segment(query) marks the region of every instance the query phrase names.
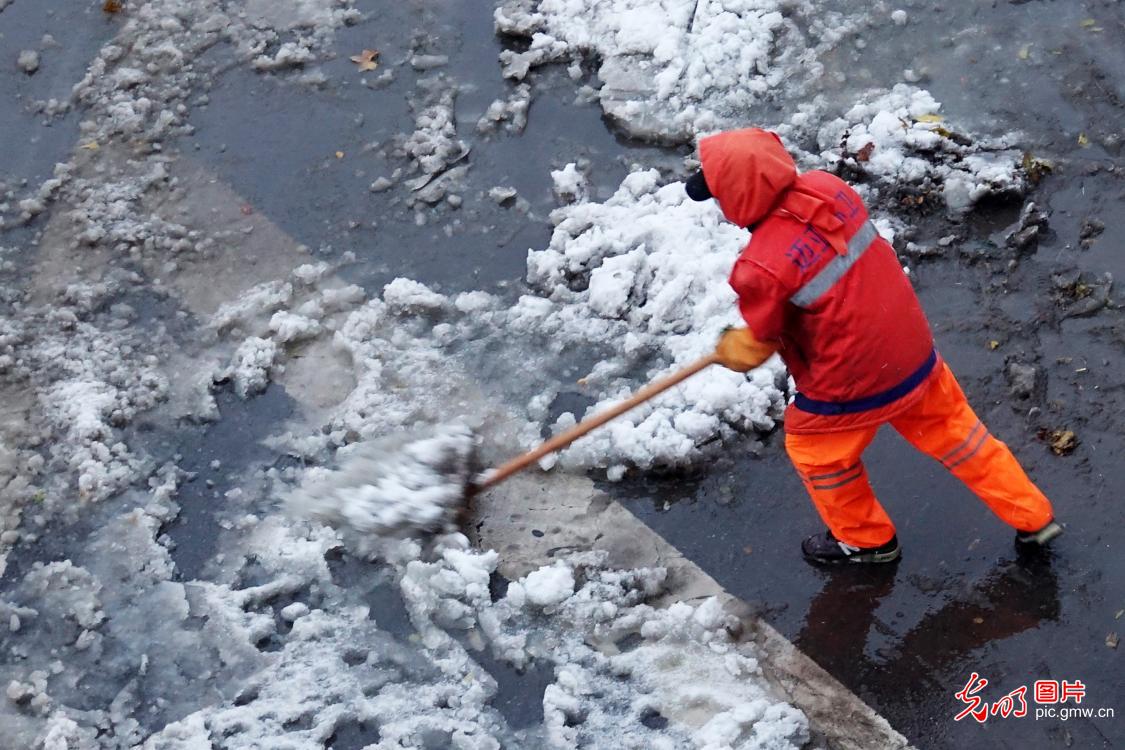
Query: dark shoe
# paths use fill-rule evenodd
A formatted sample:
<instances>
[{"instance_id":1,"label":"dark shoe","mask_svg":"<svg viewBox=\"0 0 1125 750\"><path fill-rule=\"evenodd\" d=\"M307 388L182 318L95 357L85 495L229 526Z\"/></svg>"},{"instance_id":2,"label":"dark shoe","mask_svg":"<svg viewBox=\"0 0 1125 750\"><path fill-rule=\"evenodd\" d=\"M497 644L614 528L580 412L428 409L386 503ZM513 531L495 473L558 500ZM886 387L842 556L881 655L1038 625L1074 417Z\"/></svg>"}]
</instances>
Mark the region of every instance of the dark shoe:
<instances>
[{"instance_id":1,"label":"dark shoe","mask_svg":"<svg viewBox=\"0 0 1125 750\"><path fill-rule=\"evenodd\" d=\"M827 531L807 538L802 542L802 552L807 561L819 564L856 563L885 563L897 560L901 554L896 535L883 545L872 548L860 548L841 542L835 538L831 532Z\"/></svg>"},{"instance_id":2,"label":"dark shoe","mask_svg":"<svg viewBox=\"0 0 1125 750\"><path fill-rule=\"evenodd\" d=\"M1032 532L1016 531L1015 541L1017 549L1026 550L1032 550L1041 548L1045 546L1053 539L1063 533L1063 528L1052 519L1043 527L1037 531Z\"/></svg>"}]
</instances>

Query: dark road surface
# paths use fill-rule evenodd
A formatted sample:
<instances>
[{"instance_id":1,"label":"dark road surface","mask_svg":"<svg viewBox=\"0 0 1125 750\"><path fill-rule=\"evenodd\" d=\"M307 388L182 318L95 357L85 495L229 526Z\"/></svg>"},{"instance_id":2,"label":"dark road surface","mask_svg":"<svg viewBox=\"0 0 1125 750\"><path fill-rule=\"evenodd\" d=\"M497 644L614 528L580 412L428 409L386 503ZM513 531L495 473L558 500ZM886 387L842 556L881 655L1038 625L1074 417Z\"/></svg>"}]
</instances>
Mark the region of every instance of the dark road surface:
<instances>
[{"instance_id":1,"label":"dark road surface","mask_svg":"<svg viewBox=\"0 0 1125 750\"><path fill-rule=\"evenodd\" d=\"M1115 616L1125 595L1119 575L1123 556L1115 541L1125 518L1118 499L1123 479L1119 465L1076 484L1077 457L1052 457L1043 446L1025 439L1026 428L1002 406L992 414L980 409L991 429L1012 445L1028 470L1053 500L1067 530L1047 560L1020 561L1014 552L1011 531L937 463L918 453L886 427L865 455L875 489L897 525L904 556L899 563L880 569L821 570L801 561L799 539L820 529L819 521L777 438L769 443L760 459L736 460L690 483L638 482L613 494L635 496L626 503L634 512L731 591L760 607L761 614L799 647L881 713L920 747L1048 747L1115 747L1124 737L1119 719L1058 721L991 718L985 726L951 720L965 705L954 697L974 670L991 681L983 697L990 701L1038 679L1080 680L1088 687L1084 706L1119 708L1122 691L1117 652L1106 647L1106 635L1122 626ZM951 359L965 381L972 382L972 367ZM1100 445L1109 449L1121 438L1105 434ZM683 497L664 510L666 499Z\"/></svg>"}]
</instances>

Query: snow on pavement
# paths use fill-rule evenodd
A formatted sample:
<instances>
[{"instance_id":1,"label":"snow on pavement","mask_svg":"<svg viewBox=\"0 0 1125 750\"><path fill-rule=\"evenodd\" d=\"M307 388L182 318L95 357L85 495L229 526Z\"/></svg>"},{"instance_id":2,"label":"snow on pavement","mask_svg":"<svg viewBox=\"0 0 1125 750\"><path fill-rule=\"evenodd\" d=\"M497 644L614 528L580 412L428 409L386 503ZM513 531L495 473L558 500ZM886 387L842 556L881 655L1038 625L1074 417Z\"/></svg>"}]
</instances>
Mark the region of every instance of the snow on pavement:
<instances>
[{"instance_id":1,"label":"snow on pavement","mask_svg":"<svg viewBox=\"0 0 1125 750\"><path fill-rule=\"evenodd\" d=\"M613 570L598 553L571 553L496 591L497 551L473 549L460 534L372 547L325 527L277 513L277 499L366 442L456 414L510 451L533 445L543 428L561 430L585 414L547 415L561 382L500 404L473 383L481 351L519 359L598 353L580 385L598 411L648 380L707 352L724 326L738 322L725 274L749 234L722 222L715 206L688 202L676 178L637 168L608 200L593 200L575 163L553 173L558 198L549 245L528 252L526 286L517 300L480 292L446 296L417 280L399 279L370 293L340 281L332 263L303 263L273 281L249 283L208 318L142 322L130 295L176 300L174 280L186 267L206 267L226 246L217 233L161 218L152 202L177 186L176 138L192 132L190 113L210 74L200 55L223 44L242 65L301 84L317 84L336 29L359 20L349 1L221 2L153 1L131 5L117 38L101 50L69 103L83 115L79 147L46 183L0 202L0 226L34 224L42 213L62 261L52 266L47 248L30 283L0 249L0 283L9 314L0 319L0 390L30 418L5 421L0 456L0 575L13 545L31 549L64 518L92 521L92 532L69 545L65 558L25 569L0 595L0 629L6 628L0 667L0 718L16 746L42 748L325 747L334 733L359 726L372 730L369 747L591 747L797 748L810 738L806 716L768 692L755 649L732 636L733 625L714 599L655 608L648 603L668 587L664 569ZM734 123L792 82L796 91L819 74L818 45L831 45L856 20L842 17L801 30L809 8L770 0L654 3L548 0L502 4L495 17L499 30L531 37L529 50L501 55L505 75L533 80L537 64L597 56L606 113L629 132L677 143ZM868 197L890 207L902 182L960 212L985 195L1023 189L1017 154L1007 142L985 143L958 138L926 91L907 86L866 94L844 112L817 101L777 126L806 167L849 168L869 174ZM213 394L226 387L249 403L272 382L284 383L304 347L315 347L354 384L321 418L280 426L269 445L296 462L249 471L227 495L207 575L180 581L167 528L181 512L176 495L188 477L171 461L150 455L137 420L221 419ZM784 369L776 359L746 376L715 367L563 453L561 470L599 469L614 480L630 469L691 465L729 442L773 429L788 395ZM498 684L474 656L483 650L513 666L544 665L551 673L540 726L516 730L492 703ZM425 176L437 175L468 153L453 127L451 94L426 98L401 145ZM359 594L334 578L331 560L376 555L399 589L414 633L394 637ZM488 117L521 130L531 94L522 88ZM179 370L177 325L191 329L195 371ZM382 504L365 515L370 528L398 527ZM189 414L170 414L173 395L195 393ZM76 271L68 253L77 248L89 266ZM398 484L443 486L405 475ZM428 509L406 505L415 522Z\"/></svg>"},{"instance_id":2,"label":"snow on pavement","mask_svg":"<svg viewBox=\"0 0 1125 750\"><path fill-rule=\"evenodd\" d=\"M936 191L951 212L960 214L985 195L1000 193L1022 194L1026 188L1019 166L1022 155L1014 136L998 139L970 138L943 125L939 105L926 90L902 83L890 91L872 89L844 109L818 91L826 72L819 55L868 26L870 19L861 14L848 15L808 2L784 3L773 0L663 0L657 4L622 0L505 0L495 12L496 31L529 40L529 48L524 52L506 51L500 55L508 78L524 79L534 67L561 61L589 61L597 66L602 85L596 94L606 115L625 132L638 138L681 143L721 129L754 125L779 130L804 168L848 169L871 179L887 193L905 183L922 192ZM782 122L755 114L780 97L797 112ZM816 150L805 152L809 141L816 142Z\"/></svg>"},{"instance_id":3,"label":"snow on pavement","mask_svg":"<svg viewBox=\"0 0 1125 750\"><path fill-rule=\"evenodd\" d=\"M494 13L499 32L531 39L529 48L524 52L506 51L500 55L506 77L522 80L532 66L588 55L596 57L603 85L598 96L607 115L633 135L661 140L688 140L693 133L717 129L774 95L782 84L799 90L804 80L819 73L820 66L791 11L803 16L808 4L790 4L790 16L782 12L784 4L775 0L663 0L654 4L624 0L506 0Z\"/></svg>"}]
</instances>

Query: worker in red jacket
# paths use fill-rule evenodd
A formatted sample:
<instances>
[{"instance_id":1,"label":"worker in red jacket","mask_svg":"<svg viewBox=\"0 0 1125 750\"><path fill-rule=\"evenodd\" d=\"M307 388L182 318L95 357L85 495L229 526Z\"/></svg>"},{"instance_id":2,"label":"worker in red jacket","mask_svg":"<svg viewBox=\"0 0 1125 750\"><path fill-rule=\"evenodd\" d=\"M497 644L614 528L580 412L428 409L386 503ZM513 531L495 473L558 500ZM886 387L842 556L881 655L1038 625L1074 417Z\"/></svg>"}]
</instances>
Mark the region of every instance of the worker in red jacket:
<instances>
[{"instance_id":1,"label":"worker in red jacket","mask_svg":"<svg viewBox=\"0 0 1125 750\"><path fill-rule=\"evenodd\" d=\"M801 548L807 560L818 563L891 562L901 555L894 525L871 489L861 455L883 423L889 423L916 448L938 460L972 490L1004 521L1016 529L1017 547L1038 547L1061 533L1048 500L1028 478L1006 445L991 435L971 408L949 367L937 353L925 314L891 246L877 233L858 194L841 179L820 170L800 174L777 135L757 128L726 132L700 140L701 171L687 181L687 192L694 200L716 199L726 219L752 231L752 238L734 265L730 280L747 327L725 331L717 347L720 362L735 371L749 371L778 351L793 376L798 392L785 413L786 449L829 531L805 539Z\"/></svg>"}]
</instances>

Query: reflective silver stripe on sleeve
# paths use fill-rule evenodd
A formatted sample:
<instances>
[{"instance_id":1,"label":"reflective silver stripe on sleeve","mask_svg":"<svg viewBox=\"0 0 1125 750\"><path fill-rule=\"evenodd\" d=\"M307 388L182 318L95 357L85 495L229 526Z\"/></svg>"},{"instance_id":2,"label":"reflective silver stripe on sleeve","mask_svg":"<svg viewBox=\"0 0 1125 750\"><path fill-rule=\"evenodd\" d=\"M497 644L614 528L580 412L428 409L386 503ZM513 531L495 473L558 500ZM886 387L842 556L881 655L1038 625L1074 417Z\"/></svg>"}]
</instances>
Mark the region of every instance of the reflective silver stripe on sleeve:
<instances>
[{"instance_id":1,"label":"reflective silver stripe on sleeve","mask_svg":"<svg viewBox=\"0 0 1125 750\"><path fill-rule=\"evenodd\" d=\"M847 254L833 258L828 264L790 298L791 303L800 307L807 307L812 305L838 281L858 260L878 236L877 230L871 222L867 221L848 242Z\"/></svg>"}]
</instances>

